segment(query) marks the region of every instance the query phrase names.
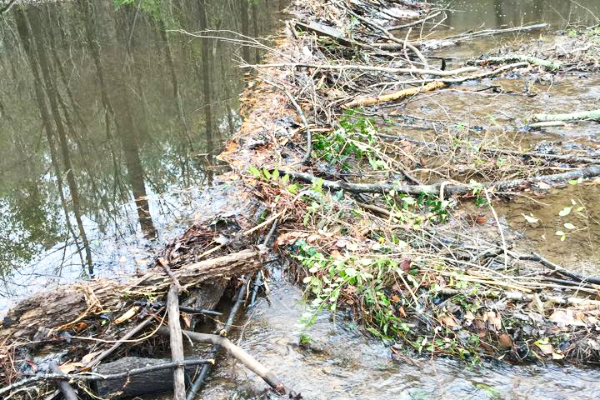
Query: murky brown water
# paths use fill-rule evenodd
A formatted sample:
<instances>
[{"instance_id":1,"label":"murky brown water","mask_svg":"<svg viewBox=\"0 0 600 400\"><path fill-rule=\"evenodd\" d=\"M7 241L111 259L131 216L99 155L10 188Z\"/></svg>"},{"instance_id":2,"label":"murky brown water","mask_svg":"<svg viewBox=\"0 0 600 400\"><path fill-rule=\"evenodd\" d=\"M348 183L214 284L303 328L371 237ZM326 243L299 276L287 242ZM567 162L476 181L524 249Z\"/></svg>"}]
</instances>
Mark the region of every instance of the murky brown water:
<instances>
[{"instance_id":1,"label":"murky brown water","mask_svg":"<svg viewBox=\"0 0 600 400\"><path fill-rule=\"evenodd\" d=\"M238 95L243 87L243 74L235 60L256 61L260 54L254 49L213 40L197 40L167 30L184 29L193 32L209 28L233 31L259 37L274 33L286 1L209 0L201 1L128 2L134 5L116 7L121 1L108 0L40 2L34 5L14 7L0 22L0 279L0 311L17 297L38 290L50 281L63 282L82 276L112 276L144 266L153 248L163 242L179 224L187 225L195 210L194 203L204 185L211 185L218 166L214 158L225 138L239 127Z\"/></svg>"}]
</instances>

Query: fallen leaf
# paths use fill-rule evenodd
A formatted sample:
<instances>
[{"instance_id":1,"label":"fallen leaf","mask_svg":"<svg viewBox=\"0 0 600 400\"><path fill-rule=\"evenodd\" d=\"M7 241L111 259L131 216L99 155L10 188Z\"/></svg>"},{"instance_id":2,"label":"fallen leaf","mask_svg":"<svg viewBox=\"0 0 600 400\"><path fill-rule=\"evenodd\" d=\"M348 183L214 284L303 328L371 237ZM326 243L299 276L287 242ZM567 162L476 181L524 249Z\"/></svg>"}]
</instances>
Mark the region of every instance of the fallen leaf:
<instances>
[{"instance_id":1,"label":"fallen leaf","mask_svg":"<svg viewBox=\"0 0 600 400\"><path fill-rule=\"evenodd\" d=\"M311 234L306 240L307 243L310 244L311 244L315 242L320 239L320 235L316 234Z\"/></svg>"},{"instance_id":2,"label":"fallen leaf","mask_svg":"<svg viewBox=\"0 0 600 400\"><path fill-rule=\"evenodd\" d=\"M189 328L192 326L192 315L185 313L182 312L181 315L182 320L183 320L186 327Z\"/></svg>"},{"instance_id":3,"label":"fallen leaf","mask_svg":"<svg viewBox=\"0 0 600 400\"><path fill-rule=\"evenodd\" d=\"M489 311L489 312L484 313L483 318L484 322L487 322L489 327L497 331L501 329L502 325L502 322L500 317L495 315L497 314L493 311Z\"/></svg>"},{"instance_id":4,"label":"fallen leaf","mask_svg":"<svg viewBox=\"0 0 600 400\"><path fill-rule=\"evenodd\" d=\"M82 363L76 362L78 363L66 363L62 365L59 366L59 368L63 374L68 374L84 366Z\"/></svg>"},{"instance_id":5,"label":"fallen leaf","mask_svg":"<svg viewBox=\"0 0 600 400\"><path fill-rule=\"evenodd\" d=\"M403 271L409 271L411 268L411 259L405 259L401 262L400 266Z\"/></svg>"},{"instance_id":6,"label":"fallen leaf","mask_svg":"<svg viewBox=\"0 0 600 400\"><path fill-rule=\"evenodd\" d=\"M136 315L139 309L139 307L138 306L134 306L127 311L122 315L116 319L115 319L114 323L117 325L121 324L127 321Z\"/></svg>"},{"instance_id":7,"label":"fallen leaf","mask_svg":"<svg viewBox=\"0 0 600 400\"><path fill-rule=\"evenodd\" d=\"M552 345L553 344L547 344L537 343L536 341L535 345L546 355L548 355L554 353L554 349Z\"/></svg>"},{"instance_id":8,"label":"fallen leaf","mask_svg":"<svg viewBox=\"0 0 600 400\"><path fill-rule=\"evenodd\" d=\"M94 358L102 352L100 349L99 351L97 351L89 353L82 358L81 362L85 365L89 364Z\"/></svg>"},{"instance_id":9,"label":"fallen leaf","mask_svg":"<svg viewBox=\"0 0 600 400\"><path fill-rule=\"evenodd\" d=\"M581 326L585 327L587 325L582 321L575 318L572 310L556 310L549 318L550 321L556 323L559 327L574 326Z\"/></svg>"},{"instance_id":10,"label":"fallen leaf","mask_svg":"<svg viewBox=\"0 0 600 400\"><path fill-rule=\"evenodd\" d=\"M286 232L279 235L275 243L279 246L291 245L295 243L299 238L307 237L308 235L307 233L295 231L290 231L292 232Z\"/></svg>"},{"instance_id":11,"label":"fallen leaf","mask_svg":"<svg viewBox=\"0 0 600 400\"><path fill-rule=\"evenodd\" d=\"M521 215L526 219L526 221L530 223L530 224L534 224L540 221L539 220L539 219L533 216L533 214L530 214L529 216L522 213Z\"/></svg>"},{"instance_id":12,"label":"fallen leaf","mask_svg":"<svg viewBox=\"0 0 600 400\"><path fill-rule=\"evenodd\" d=\"M441 322L446 326L450 328L456 328L460 327L460 326L454 318L453 316L446 316L441 319Z\"/></svg>"},{"instance_id":13,"label":"fallen leaf","mask_svg":"<svg viewBox=\"0 0 600 400\"><path fill-rule=\"evenodd\" d=\"M512 347L513 344L511 336L507 333L504 333L499 336L499 342L501 346L505 348L509 348Z\"/></svg>"}]
</instances>

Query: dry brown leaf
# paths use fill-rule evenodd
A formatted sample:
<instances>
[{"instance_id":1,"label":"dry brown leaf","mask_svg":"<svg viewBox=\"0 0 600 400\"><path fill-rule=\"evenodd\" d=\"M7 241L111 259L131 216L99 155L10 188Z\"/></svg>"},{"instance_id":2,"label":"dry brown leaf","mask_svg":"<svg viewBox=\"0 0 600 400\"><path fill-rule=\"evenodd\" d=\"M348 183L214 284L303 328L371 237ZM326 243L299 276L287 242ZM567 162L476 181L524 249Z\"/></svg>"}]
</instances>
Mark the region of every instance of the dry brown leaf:
<instances>
[{"instance_id":1,"label":"dry brown leaf","mask_svg":"<svg viewBox=\"0 0 600 400\"><path fill-rule=\"evenodd\" d=\"M512 339L510 335L506 333L504 333L499 336L499 342L501 346L505 348L509 348L512 347L513 344Z\"/></svg>"},{"instance_id":2,"label":"dry brown leaf","mask_svg":"<svg viewBox=\"0 0 600 400\"><path fill-rule=\"evenodd\" d=\"M461 326L457 323L457 322L453 316L446 316L441 319L441 322L447 327L452 328L456 328Z\"/></svg>"},{"instance_id":3,"label":"dry brown leaf","mask_svg":"<svg viewBox=\"0 0 600 400\"><path fill-rule=\"evenodd\" d=\"M287 232L286 232L279 235L275 243L279 246L291 245L295 243L299 238L303 238L308 236L308 234L304 232L293 231Z\"/></svg>"}]
</instances>

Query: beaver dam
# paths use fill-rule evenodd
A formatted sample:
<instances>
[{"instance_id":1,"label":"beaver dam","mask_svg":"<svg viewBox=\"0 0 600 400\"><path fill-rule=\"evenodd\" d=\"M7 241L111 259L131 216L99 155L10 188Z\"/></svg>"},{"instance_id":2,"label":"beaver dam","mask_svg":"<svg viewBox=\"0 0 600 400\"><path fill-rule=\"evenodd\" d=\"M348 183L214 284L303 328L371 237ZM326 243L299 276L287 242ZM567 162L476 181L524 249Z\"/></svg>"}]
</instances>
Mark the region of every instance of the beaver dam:
<instances>
[{"instance_id":1,"label":"beaver dam","mask_svg":"<svg viewBox=\"0 0 600 400\"><path fill-rule=\"evenodd\" d=\"M2 15L0 123L3 146L2 258L4 320L0 333L1 397L17 399L96 398L398 398L407 399L600 398L600 251L600 145L600 7L595 1L497 1L415 2L407 0L183 1L77 1L57 2L0 1Z\"/></svg>"}]
</instances>

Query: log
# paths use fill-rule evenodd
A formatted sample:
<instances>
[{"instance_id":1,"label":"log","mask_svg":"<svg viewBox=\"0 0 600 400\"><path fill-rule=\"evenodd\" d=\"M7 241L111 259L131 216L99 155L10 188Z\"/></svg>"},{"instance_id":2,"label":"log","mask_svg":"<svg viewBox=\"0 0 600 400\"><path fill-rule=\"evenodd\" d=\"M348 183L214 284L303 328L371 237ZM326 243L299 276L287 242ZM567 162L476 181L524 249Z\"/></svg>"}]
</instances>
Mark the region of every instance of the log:
<instances>
[{"instance_id":1,"label":"log","mask_svg":"<svg viewBox=\"0 0 600 400\"><path fill-rule=\"evenodd\" d=\"M24 300L11 309L7 316L11 323L0 330L0 341L9 344L9 340L31 341L36 334L42 338L74 327L77 323L102 313L121 311L126 301L140 297L165 295L172 279L159 269L154 269L128 284L106 280L100 280L59 287L53 290L38 293ZM259 268L261 264L261 259L266 250L261 246L220 257L182 266L173 272L184 289L196 286L208 280L222 279L238 274L243 274Z\"/></svg>"},{"instance_id":2,"label":"log","mask_svg":"<svg viewBox=\"0 0 600 400\"><path fill-rule=\"evenodd\" d=\"M508 56L496 57L491 57L484 59L478 60L474 62L480 65L491 64L499 64L507 62L512 62L516 61L527 62L527 63L544 67L554 71L558 70L562 67L562 63L556 61L546 60L530 56L522 55L506 55Z\"/></svg>"},{"instance_id":3,"label":"log","mask_svg":"<svg viewBox=\"0 0 600 400\"><path fill-rule=\"evenodd\" d=\"M265 381L274 390L280 394L291 393L276 376L269 370L257 361L255 358L240 347L236 345L226 338L218 335L198 333L189 331L183 331L184 334L192 340L196 342L218 345L226 349L230 354ZM165 336L170 335L169 329L164 327L160 327L157 332Z\"/></svg>"},{"instance_id":4,"label":"log","mask_svg":"<svg viewBox=\"0 0 600 400\"><path fill-rule=\"evenodd\" d=\"M184 354L182 332L180 322L179 299L179 293L175 278L168 293L167 302L167 310L169 323L170 339L170 344L173 363L181 363L184 359ZM186 396L185 385L185 376L183 367L176 367L173 372L173 378L174 384L173 388L174 394L173 400L185 400Z\"/></svg>"},{"instance_id":5,"label":"log","mask_svg":"<svg viewBox=\"0 0 600 400\"><path fill-rule=\"evenodd\" d=\"M128 396L128 392L135 393L132 389L134 387L138 388L140 393L155 393L148 390L155 390L158 378L154 375L147 375L162 370L170 380L165 390L171 390L173 374L170 370L181 365L188 367L214 363L214 359L192 359L175 364L167 360L161 360L133 357L126 357L116 362L102 365L94 373L72 374L37 374L21 380L0 389L0 397L19 388L34 385L41 381L68 380L93 382L94 387L110 381L118 381L118 384L112 385L111 391L105 393L124 392L120 395ZM191 368L189 372L195 372ZM134 385L131 384L137 381Z\"/></svg>"},{"instance_id":6,"label":"log","mask_svg":"<svg viewBox=\"0 0 600 400\"><path fill-rule=\"evenodd\" d=\"M355 107L363 107L397 100L418 94L423 92L427 92L442 88L446 86L445 82L435 81L420 87L412 88L403 90L388 94L375 97L361 97L342 105L342 108L347 109Z\"/></svg>"},{"instance_id":7,"label":"log","mask_svg":"<svg viewBox=\"0 0 600 400\"><path fill-rule=\"evenodd\" d=\"M588 120L600 120L600 109L597 110L578 112L563 114L537 114L533 116L533 120L541 122L558 121L565 121Z\"/></svg>"},{"instance_id":8,"label":"log","mask_svg":"<svg viewBox=\"0 0 600 400\"><path fill-rule=\"evenodd\" d=\"M99 397L106 398L120 392L122 397L137 396L158 393L168 392L173 390L173 368L162 368L160 369L150 369L142 374L129 376L118 379L102 380L94 382L93 387ZM164 365L172 365L171 361L167 359L155 359L136 357L125 357L113 362L104 364L97 367L93 372L103 376L119 374L133 370ZM185 371L192 376L198 368L198 365L185 366ZM201 363L200 367L206 363Z\"/></svg>"},{"instance_id":9,"label":"log","mask_svg":"<svg viewBox=\"0 0 600 400\"><path fill-rule=\"evenodd\" d=\"M402 183L350 183L343 181L332 181L319 178L307 173L285 170L280 173L289 175L292 178L312 183L318 180L322 183L323 187L333 190L344 190L354 193L387 193L393 190L398 193L402 193L414 195L424 194L435 195L439 195L442 188L445 195L466 195L473 191L475 187L466 184L462 185L441 183L426 185L409 185ZM558 182L581 178L585 179L600 176L600 166L593 165L585 168L558 174L537 176L535 177L518 179L507 181L490 182L482 183L479 187L494 189L497 191L507 191L523 185L539 182L544 182L549 183Z\"/></svg>"}]
</instances>

